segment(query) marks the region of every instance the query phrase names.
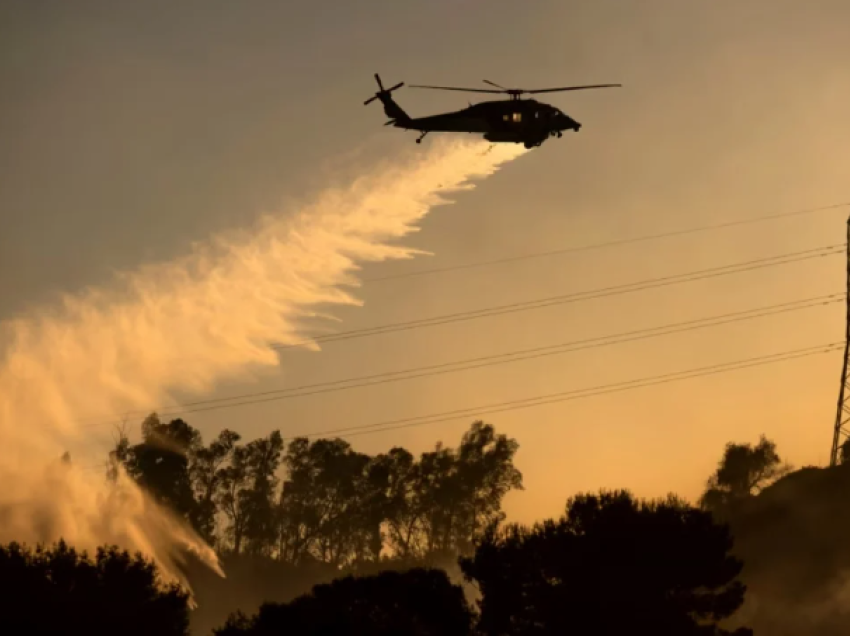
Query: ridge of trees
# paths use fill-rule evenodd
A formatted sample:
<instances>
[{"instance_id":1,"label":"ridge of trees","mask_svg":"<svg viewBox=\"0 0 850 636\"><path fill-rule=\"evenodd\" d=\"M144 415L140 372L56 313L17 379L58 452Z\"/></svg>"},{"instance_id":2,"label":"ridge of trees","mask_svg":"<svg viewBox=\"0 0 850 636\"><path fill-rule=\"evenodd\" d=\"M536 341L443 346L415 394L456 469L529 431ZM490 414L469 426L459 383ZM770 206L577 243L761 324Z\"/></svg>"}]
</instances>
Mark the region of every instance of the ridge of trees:
<instances>
[{"instance_id":1,"label":"ridge of trees","mask_svg":"<svg viewBox=\"0 0 850 636\"><path fill-rule=\"evenodd\" d=\"M482 596L474 609L460 585L452 582L444 570L422 567L358 576L341 576L287 602L264 602L253 617L236 611L213 633L217 636L270 636L293 631L303 636L393 636L404 634L423 636L511 636L569 634L651 633L660 636L753 636L746 626L729 633L718 624L733 615L744 601L745 587L738 579L743 563L732 554L732 538L727 527L716 522L711 515L672 496L660 501L639 501L626 491L581 495L568 500L564 516L527 527L490 521L468 556L459 559L464 576L479 587ZM14 633L162 634L180 636L188 635L187 595L177 587L158 585L156 567L139 556L133 557L116 549L100 550L94 563L61 543L51 550L22 551L16 544L0 549L0 603L7 604L0 616L0 629Z\"/></svg>"},{"instance_id":2,"label":"ridge of trees","mask_svg":"<svg viewBox=\"0 0 850 636\"><path fill-rule=\"evenodd\" d=\"M204 444L199 432L180 418L163 423L154 413L142 422L140 443L132 445L123 433L111 452L109 477L114 479L118 464L158 501L180 514L221 554L261 556L292 564L317 561L341 568L377 561L386 556L427 561L439 555L467 553L485 527L502 519L501 502L509 491L523 488L521 472L512 463L519 444L479 420L473 423L455 450L439 444L417 458L401 446L374 456L356 452L345 440L294 438L287 445L278 431L246 443L234 431L224 430L208 444Z\"/></svg>"},{"instance_id":3,"label":"ridge of trees","mask_svg":"<svg viewBox=\"0 0 850 636\"><path fill-rule=\"evenodd\" d=\"M474 422L455 449L440 444L416 457L401 447L372 456L357 452L341 439L294 439L285 443L279 432L246 443L227 429L207 444L183 419L164 423L153 414L143 422L141 442L132 445L123 434L111 452L112 466L106 477L115 479L119 464L155 498L182 516L216 547L229 576L227 580L187 571L202 612L214 608L199 624L184 591L160 584L154 564L106 545L92 558L62 543L32 550L13 543L0 548L0 631L35 633L52 631L188 634L190 618L194 633L224 636L264 636L294 629L300 634L455 634L466 636L626 632L704 636L745 635L785 636L810 628L806 612L788 613L796 600L821 601L842 567L850 566L850 550L832 549L834 563L823 561L823 540L844 531L799 530L817 514L836 517L835 502L850 484L850 461L832 469L806 468L793 472L763 435L757 444L728 444L696 507L672 495L655 501L637 500L627 490L578 495L567 500L563 516L527 526L505 523L500 504L509 491L522 488L522 476L512 463L519 444L482 422ZM844 633L844 620L838 612L817 624L823 635ZM792 591L794 581L809 588L809 595ZM748 605L755 584L755 606Z\"/></svg>"}]
</instances>

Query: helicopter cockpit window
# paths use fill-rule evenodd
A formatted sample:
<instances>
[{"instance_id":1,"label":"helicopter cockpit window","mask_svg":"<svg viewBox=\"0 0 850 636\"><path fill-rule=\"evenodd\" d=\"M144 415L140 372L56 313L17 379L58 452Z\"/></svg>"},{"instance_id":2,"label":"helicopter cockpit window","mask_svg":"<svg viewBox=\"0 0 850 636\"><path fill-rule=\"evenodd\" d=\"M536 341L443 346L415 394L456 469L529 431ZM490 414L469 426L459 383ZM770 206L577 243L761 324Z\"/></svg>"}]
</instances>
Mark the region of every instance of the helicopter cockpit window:
<instances>
[{"instance_id":1,"label":"helicopter cockpit window","mask_svg":"<svg viewBox=\"0 0 850 636\"><path fill-rule=\"evenodd\" d=\"M519 112L514 112L512 121L516 123L522 122L521 121L521 113Z\"/></svg>"}]
</instances>

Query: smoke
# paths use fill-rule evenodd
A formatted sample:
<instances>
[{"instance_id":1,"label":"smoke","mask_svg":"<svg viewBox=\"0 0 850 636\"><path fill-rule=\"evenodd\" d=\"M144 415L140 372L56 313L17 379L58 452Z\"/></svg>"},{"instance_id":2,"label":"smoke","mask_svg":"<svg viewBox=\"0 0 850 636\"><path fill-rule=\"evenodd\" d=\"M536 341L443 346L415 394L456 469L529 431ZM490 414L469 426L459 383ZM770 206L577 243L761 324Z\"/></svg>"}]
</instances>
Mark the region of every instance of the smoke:
<instances>
[{"instance_id":1,"label":"smoke","mask_svg":"<svg viewBox=\"0 0 850 636\"><path fill-rule=\"evenodd\" d=\"M746 625L762 636L794 636L798 634L817 634L821 636L847 635L850 622L850 546L846 540L850 530L850 509L845 505L850 487L850 463L826 468L806 467L790 473L764 489L756 496L744 501L725 519L730 525L734 539L733 551L744 563L741 579L747 587L745 603L729 622L731 626Z\"/></svg>"},{"instance_id":2,"label":"smoke","mask_svg":"<svg viewBox=\"0 0 850 636\"><path fill-rule=\"evenodd\" d=\"M177 566L181 547L190 549L222 576L216 555L190 527L158 506L121 473L114 484L59 459L68 447L88 448L86 418L136 410L167 402L175 391L203 393L224 379L233 379L279 364L273 344L294 344L306 340L299 322L316 304L359 305L358 299L343 285L357 285L357 262L409 258L418 252L390 243L416 230L414 226L432 207L450 202L443 195L474 187L470 180L485 177L526 151L517 146L500 145L486 152L486 143L438 143L404 163L387 161L345 188L327 189L301 210L262 218L251 230L221 235L194 249L190 256L118 276L111 286L63 297L61 303L0 324L0 505L0 541L50 542L62 538L79 548L92 550L105 542L140 551L157 561L166 579L186 583Z\"/></svg>"}]
</instances>

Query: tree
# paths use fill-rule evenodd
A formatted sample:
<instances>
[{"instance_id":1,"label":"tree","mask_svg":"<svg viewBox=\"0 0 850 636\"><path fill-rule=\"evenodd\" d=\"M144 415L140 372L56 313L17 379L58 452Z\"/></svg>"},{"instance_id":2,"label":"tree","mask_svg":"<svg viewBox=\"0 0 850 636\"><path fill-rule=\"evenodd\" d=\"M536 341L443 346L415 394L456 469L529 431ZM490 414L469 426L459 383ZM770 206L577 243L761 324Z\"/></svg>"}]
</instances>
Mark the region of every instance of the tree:
<instances>
[{"instance_id":1,"label":"tree","mask_svg":"<svg viewBox=\"0 0 850 636\"><path fill-rule=\"evenodd\" d=\"M122 634L129 636L145 636L152 634L167 636L187 636L189 621L188 594L177 585L161 585L155 564L139 555L132 556L115 548L99 548L94 560L61 542L48 549L38 545L34 551L16 543L0 546L0 634L84 634L91 636Z\"/></svg>"},{"instance_id":2,"label":"tree","mask_svg":"<svg viewBox=\"0 0 850 636\"><path fill-rule=\"evenodd\" d=\"M715 473L708 480L706 490L699 502L703 508L717 512L757 494L763 488L791 470L790 465L781 465L781 459L777 453L775 443L762 435L758 445L729 443Z\"/></svg>"},{"instance_id":3,"label":"tree","mask_svg":"<svg viewBox=\"0 0 850 636\"><path fill-rule=\"evenodd\" d=\"M235 440L232 435L225 440L232 443L227 451L230 465L217 470L217 492L213 500L229 521L229 525L225 530L225 535L229 538L233 553L238 554L244 550L253 555L271 556L275 546L278 520L276 516L274 499L278 484L276 473L279 467L284 443L279 431L274 431L266 437L254 440L243 446L234 446Z\"/></svg>"},{"instance_id":4,"label":"tree","mask_svg":"<svg viewBox=\"0 0 850 636\"><path fill-rule=\"evenodd\" d=\"M217 510L216 501L222 493L222 489L226 481L226 465L231 457L236 443L241 439L238 433L225 429L219 435L209 446L200 446L192 453L189 470L197 504L193 518L193 524L201 535L211 544L215 542L216 516Z\"/></svg>"},{"instance_id":5,"label":"tree","mask_svg":"<svg viewBox=\"0 0 850 636\"><path fill-rule=\"evenodd\" d=\"M366 560L378 560L385 544L398 557L434 560L449 553L453 561L459 553L471 551L476 536L492 521L501 519L501 500L511 488L522 488L522 476L512 463L519 444L503 435L497 435L493 427L478 421L465 433L457 450L437 445L434 451L423 453L418 461L404 448L396 448L374 457L355 452L347 442L339 439L319 439L311 443L305 438L295 439L289 445L284 460L288 475L281 494L279 513L281 533L279 551L283 558L296 563L310 557L342 567Z\"/></svg>"},{"instance_id":6,"label":"tree","mask_svg":"<svg viewBox=\"0 0 850 636\"><path fill-rule=\"evenodd\" d=\"M244 509L244 491L249 487L249 467L248 462L249 450L244 446L235 446L231 453L230 464L222 470L221 476L220 489L214 500L218 507L230 523L224 530L224 534L230 541L230 545L233 553L238 555L241 551L245 532L247 513Z\"/></svg>"},{"instance_id":7,"label":"tree","mask_svg":"<svg viewBox=\"0 0 850 636\"><path fill-rule=\"evenodd\" d=\"M457 451L445 448L438 444L433 452L423 454L420 461L419 490L417 494L424 523L425 542L429 553L451 552L462 554L470 552L480 533L488 526L502 519L501 504L503 498L510 489L522 489L522 474L513 466L513 458L518 448L518 442L503 435L497 435L493 426L476 420L464 435Z\"/></svg>"},{"instance_id":8,"label":"tree","mask_svg":"<svg viewBox=\"0 0 850 636\"><path fill-rule=\"evenodd\" d=\"M292 632L304 636L343 634L354 636L470 636L473 615L460 586L452 584L444 572L439 570L418 568L403 572L386 571L374 576L358 577L350 576L315 586L310 594L301 596L286 604L264 603L252 619L240 613L233 614L223 627L214 631L216 636L267 636Z\"/></svg>"},{"instance_id":9,"label":"tree","mask_svg":"<svg viewBox=\"0 0 850 636\"><path fill-rule=\"evenodd\" d=\"M198 431L179 418L164 424L154 412L142 423L142 442L133 446L122 432L112 452L109 478L115 479L118 465L157 500L189 521L202 537L222 552L271 558L296 564L312 560L359 571L389 555L406 563L455 563L458 554L471 552L475 540L489 523L502 519L501 501L510 489L522 489L522 476L512 463L519 444L480 421L474 422L456 449L439 445L417 458L401 447L373 457L356 451L341 439L295 439L286 447L279 432L239 445L241 435L226 429L206 447ZM286 470L282 489L278 474L281 466Z\"/></svg>"},{"instance_id":10,"label":"tree","mask_svg":"<svg viewBox=\"0 0 850 636\"><path fill-rule=\"evenodd\" d=\"M249 487L241 492L242 505L245 515L245 535L248 551L253 554L260 554L268 556L275 547L277 534L277 522L275 510L275 495L279 481L275 474L280 465L284 443L279 431L273 431L268 437L255 440L247 444L247 471Z\"/></svg>"},{"instance_id":11,"label":"tree","mask_svg":"<svg viewBox=\"0 0 850 636\"><path fill-rule=\"evenodd\" d=\"M154 412L142 422L142 442L132 446L123 434L110 454L113 461L121 461L129 475L159 503L169 508L184 518L190 519L197 513L189 467L190 456L201 443L200 433L181 419L175 419L164 425Z\"/></svg>"},{"instance_id":12,"label":"tree","mask_svg":"<svg viewBox=\"0 0 850 636\"><path fill-rule=\"evenodd\" d=\"M379 455L375 460L376 470L382 470L386 475L386 493L384 523L386 527L386 540L391 551L400 558L422 557L426 551L422 529L425 510L423 498L424 491L421 464L417 462L411 453L404 448L394 447L386 454Z\"/></svg>"},{"instance_id":13,"label":"tree","mask_svg":"<svg viewBox=\"0 0 850 636\"><path fill-rule=\"evenodd\" d=\"M388 473L383 462L374 460L367 455L356 452L342 439L320 439L311 443L305 438L297 438L290 443L284 458L288 476L280 496L280 552L284 558L296 563L310 557L339 566L346 565L359 558L378 558L382 545L380 527L384 514Z\"/></svg>"},{"instance_id":14,"label":"tree","mask_svg":"<svg viewBox=\"0 0 850 636\"><path fill-rule=\"evenodd\" d=\"M473 556L460 559L461 570L469 580L477 582L482 595L479 628L486 635L553 634L652 634L656 636L711 636L724 633L716 623L732 615L743 603L745 588L737 579L743 564L728 554L733 542L727 527L716 523L709 512L693 508L671 496L660 502L638 502L626 491L592 495L582 495L569 500L563 517L526 528L513 524L501 529L494 523L488 527ZM736 636L751 634L749 629L735 631Z\"/></svg>"}]
</instances>

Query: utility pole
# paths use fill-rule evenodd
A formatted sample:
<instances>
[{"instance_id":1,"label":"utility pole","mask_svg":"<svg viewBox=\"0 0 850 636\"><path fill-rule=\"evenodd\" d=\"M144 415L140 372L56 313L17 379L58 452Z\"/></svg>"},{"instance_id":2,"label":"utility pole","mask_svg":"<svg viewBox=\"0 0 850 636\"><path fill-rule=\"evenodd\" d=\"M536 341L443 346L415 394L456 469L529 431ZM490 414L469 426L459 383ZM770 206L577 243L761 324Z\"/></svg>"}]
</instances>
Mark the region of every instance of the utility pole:
<instances>
[{"instance_id":1,"label":"utility pole","mask_svg":"<svg viewBox=\"0 0 850 636\"><path fill-rule=\"evenodd\" d=\"M830 467L839 464L839 455L841 448L841 436L850 437L850 433L844 428L850 421L850 390L848 374L848 365L850 365L850 218L848 218L847 225L847 287L845 329L845 346L841 378L841 384L839 393L830 460Z\"/></svg>"}]
</instances>

